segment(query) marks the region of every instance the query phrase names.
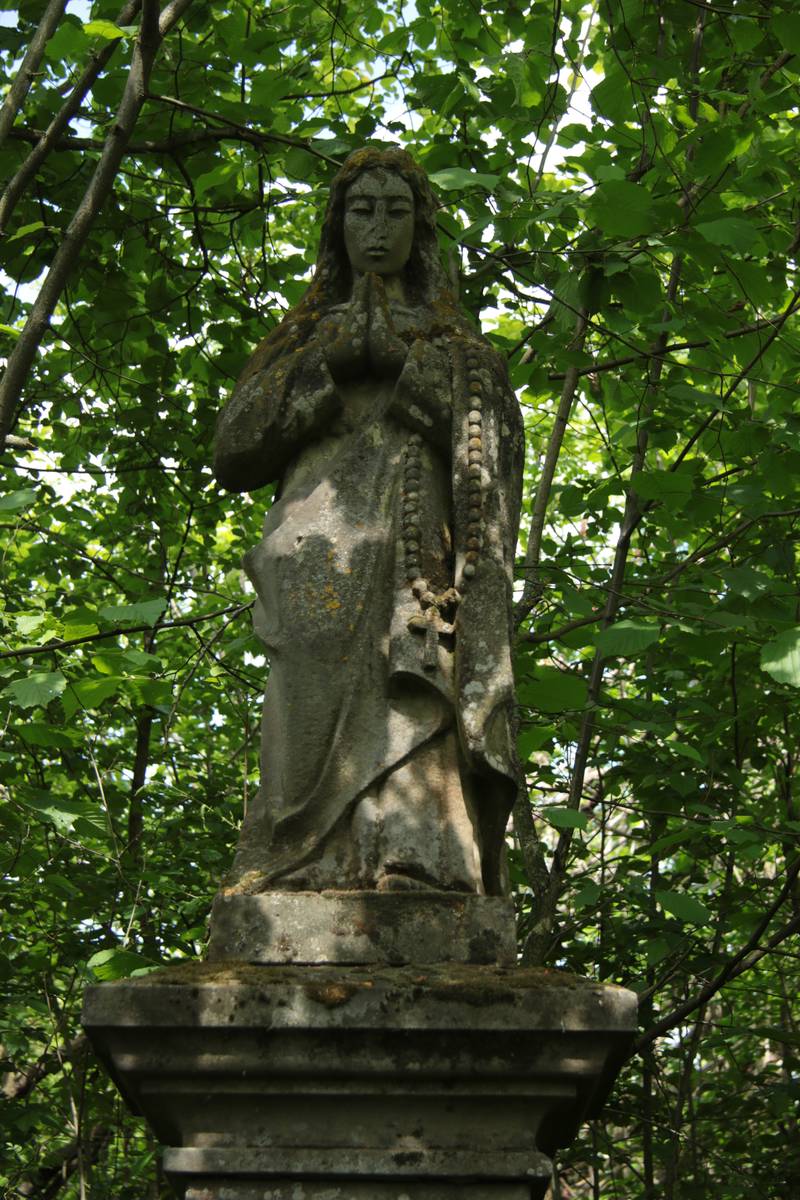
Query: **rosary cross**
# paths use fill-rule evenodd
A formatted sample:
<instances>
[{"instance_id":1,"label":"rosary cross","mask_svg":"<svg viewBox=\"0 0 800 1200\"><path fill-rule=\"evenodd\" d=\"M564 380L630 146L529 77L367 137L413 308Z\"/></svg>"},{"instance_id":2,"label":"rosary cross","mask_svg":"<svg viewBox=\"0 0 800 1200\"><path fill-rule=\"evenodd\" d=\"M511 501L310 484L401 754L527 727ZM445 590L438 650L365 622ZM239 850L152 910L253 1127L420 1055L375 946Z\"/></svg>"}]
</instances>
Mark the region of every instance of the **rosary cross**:
<instances>
[{"instance_id":1,"label":"rosary cross","mask_svg":"<svg viewBox=\"0 0 800 1200\"><path fill-rule=\"evenodd\" d=\"M430 591L425 592L419 599L423 612L411 618L407 627L413 631L424 633L423 662L423 670L434 671L438 664L438 648L440 637L451 637L455 631L454 623L445 619L445 615L453 617L461 597L454 587L438 595Z\"/></svg>"}]
</instances>

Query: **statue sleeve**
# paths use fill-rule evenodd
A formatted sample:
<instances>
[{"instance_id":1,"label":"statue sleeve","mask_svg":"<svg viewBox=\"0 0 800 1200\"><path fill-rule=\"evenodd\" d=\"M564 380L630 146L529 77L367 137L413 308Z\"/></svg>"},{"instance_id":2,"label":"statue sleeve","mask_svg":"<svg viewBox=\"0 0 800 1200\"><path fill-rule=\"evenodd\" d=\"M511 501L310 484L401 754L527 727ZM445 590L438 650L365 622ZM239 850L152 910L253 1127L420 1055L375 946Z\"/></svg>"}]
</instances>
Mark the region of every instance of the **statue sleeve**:
<instances>
[{"instance_id":1,"label":"statue sleeve","mask_svg":"<svg viewBox=\"0 0 800 1200\"><path fill-rule=\"evenodd\" d=\"M320 435L341 409L341 402L319 344L312 344L287 353L266 367L252 366L263 355L257 350L238 382L218 421L214 453L214 472L219 484L231 491L251 491L281 478L289 464L303 446Z\"/></svg>"},{"instance_id":2,"label":"statue sleeve","mask_svg":"<svg viewBox=\"0 0 800 1200\"><path fill-rule=\"evenodd\" d=\"M438 353L426 342L419 340L413 344L407 356L405 364L395 386L389 408L390 414L411 430L420 434L448 458L450 451L452 416L452 386L448 360Z\"/></svg>"}]
</instances>

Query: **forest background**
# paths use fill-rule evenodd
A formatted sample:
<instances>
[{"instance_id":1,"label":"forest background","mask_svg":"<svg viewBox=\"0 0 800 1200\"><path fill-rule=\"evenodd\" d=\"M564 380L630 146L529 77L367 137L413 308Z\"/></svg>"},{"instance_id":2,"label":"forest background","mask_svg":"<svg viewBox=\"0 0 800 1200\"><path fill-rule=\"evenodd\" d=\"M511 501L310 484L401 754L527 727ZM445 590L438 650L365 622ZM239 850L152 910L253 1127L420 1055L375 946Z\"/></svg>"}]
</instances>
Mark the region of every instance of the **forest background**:
<instances>
[{"instance_id":1,"label":"forest background","mask_svg":"<svg viewBox=\"0 0 800 1200\"><path fill-rule=\"evenodd\" d=\"M640 993L641 1037L605 1111L561 1162L553 1195L584 1200L795 1199L800 1194L798 972L800 798L797 785L800 665L796 538L800 513L798 99L800 15L793 0L535 0L531 5L473 0L207 1L26 2L0 6L0 265L2 277L0 416L3 603L0 636L0 821L3 833L2 1195L130 1200L163 1195L152 1138L125 1110L86 1048L78 1020L83 985L203 952L207 912L256 776L263 660L250 628L251 595L238 566L271 497L222 494L208 468L215 419L248 353L306 288L328 183L346 153L370 140L402 143L425 165L441 200L440 242L465 306L505 357L526 418L528 455L516 609L520 742L531 793L516 809L510 849L523 959L633 986Z\"/></svg>"}]
</instances>

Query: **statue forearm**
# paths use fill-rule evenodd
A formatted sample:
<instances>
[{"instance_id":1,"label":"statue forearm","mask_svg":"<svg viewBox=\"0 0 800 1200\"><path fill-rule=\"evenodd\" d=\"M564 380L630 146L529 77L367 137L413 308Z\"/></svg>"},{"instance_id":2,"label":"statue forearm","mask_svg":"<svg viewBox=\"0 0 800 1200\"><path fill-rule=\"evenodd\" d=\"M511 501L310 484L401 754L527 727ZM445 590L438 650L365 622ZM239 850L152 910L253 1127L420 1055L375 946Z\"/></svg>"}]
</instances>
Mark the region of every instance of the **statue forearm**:
<instances>
[{"instance_id":1,"label":"statue forearm","mask_svg":"<svg viewBox=\"0 0 800 1200\"><path fill-rule=\"evenodd\" d=\"M251 491L281 478L288 465L305 443L320 435L339 411L341 402L319 348L312 346L302 351L288 363L284 360L254 373L237 385L218 422L214 454L214 474L221 486L233 491Z\"/></svg>"},{"instance_id":2,"label":"statue forearm","mask_svg":"<svg viewBox=\"0 0 800 1200\"><path fill-rule=\"evenodd\" d=\"M429 442L446 455L450 452L452 413L451 386L450 377L439 357L426 342L419 341L412 346L394 390L389 408L390 415L411 430L420 434Z\"/></svg>"}]
</instances>

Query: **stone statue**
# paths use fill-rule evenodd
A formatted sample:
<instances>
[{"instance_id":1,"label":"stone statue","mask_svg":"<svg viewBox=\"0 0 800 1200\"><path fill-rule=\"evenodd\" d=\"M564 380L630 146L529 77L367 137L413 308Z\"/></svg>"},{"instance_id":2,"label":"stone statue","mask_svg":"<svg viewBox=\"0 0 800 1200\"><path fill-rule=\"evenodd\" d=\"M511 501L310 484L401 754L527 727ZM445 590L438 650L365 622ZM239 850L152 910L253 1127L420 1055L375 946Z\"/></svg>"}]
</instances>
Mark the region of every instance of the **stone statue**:
<instances>
[{"instance_id":1,"label":"stone statue","mask_svg":"<svg viewBox=\"0 0 800 1200\"><path fill-rule=\"evenodd\" d=\"M87 988L83 1018L87 1034L133 1111L146 1117L165 1147L163 1172L184 1200L288 1200L292 1197L385 1200L543 1200L553 1179L552 1154L572 1140L581 1121L597 1115L637 1029L635 993L561 972L517 967L513 903L505 893L504 831L518 784L509 614L523 451L521 419L503 361L460 313L437 257L434 201L425 175L403 151L366 149L353 154L333 181L314 280L304 298L252 355L219 422L215 469L222 485L240 491L278 482L260 542L244 559L257 593L253 622L270 659L262 726L261 787L245 818L231 876L214 900L206 962L176 962L147 975Z\"/></svg>"},{"instance_id":2,"label":"stone statue","mask_svg":"<svg viewBox=\"0 0 800 1200\"><path fill-rule=\"evenodd\" d=\"M226 891L427 890L498 896L506 891L504 832L518 783L509 612L523 460L523 422L502 360L459 310L438 256L434 201L425 172L403 150L367 148L353 153L333 181L313 281L303 299L253 353L219 422L215 456L216 479L229 490L250 491L277 480L276 498L266 517L261 540L243 559L257 594L253 624L271 663L263 710L260 789L248 809Z\"/></svg>"}]
</instances>

